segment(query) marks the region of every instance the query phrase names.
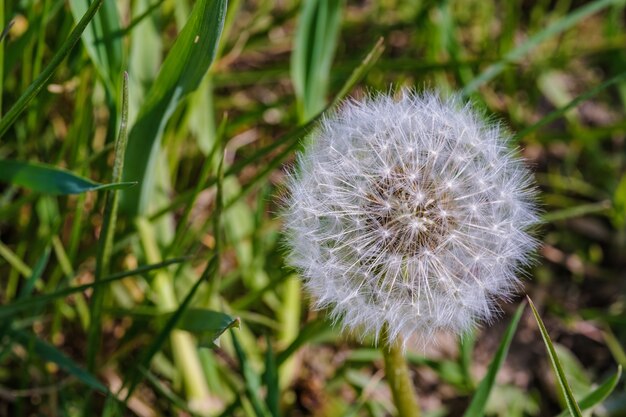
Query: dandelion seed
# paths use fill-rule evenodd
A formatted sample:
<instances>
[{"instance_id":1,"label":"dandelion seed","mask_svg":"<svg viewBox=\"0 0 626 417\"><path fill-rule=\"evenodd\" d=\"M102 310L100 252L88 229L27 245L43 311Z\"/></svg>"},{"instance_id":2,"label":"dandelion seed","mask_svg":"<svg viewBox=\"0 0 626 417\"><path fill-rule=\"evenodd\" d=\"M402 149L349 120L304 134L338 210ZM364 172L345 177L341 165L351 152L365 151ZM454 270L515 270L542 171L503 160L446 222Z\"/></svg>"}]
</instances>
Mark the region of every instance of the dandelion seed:
<instances>
[{"instance_id":1,"label":"dandelion seed","mask_svg":"<svg viewBox=\"0 0 626 417\"><path fill-rule=\"evenodd\" d=\"M306 287L313 296L317 308L330 308L332 317L348 329L379 337L384 327L391 340L406 340L412 336L427 340L435 331L444 330L460 334L481 322L490 321L498 311L497 300L509 298L520 286L518 276L537 243L526 231L538 221L532 177L522 161L508 146L509 136L498 124L485 122L481 114L455 97L444 99L432 93L418 94L403 90L400 99L380 94L360 102L348 101L337 113L327 117L310 139L310 143L298 157L297 172L290 178L285 220L289 263L301 271Z\"/></svg>"}]
</instances>

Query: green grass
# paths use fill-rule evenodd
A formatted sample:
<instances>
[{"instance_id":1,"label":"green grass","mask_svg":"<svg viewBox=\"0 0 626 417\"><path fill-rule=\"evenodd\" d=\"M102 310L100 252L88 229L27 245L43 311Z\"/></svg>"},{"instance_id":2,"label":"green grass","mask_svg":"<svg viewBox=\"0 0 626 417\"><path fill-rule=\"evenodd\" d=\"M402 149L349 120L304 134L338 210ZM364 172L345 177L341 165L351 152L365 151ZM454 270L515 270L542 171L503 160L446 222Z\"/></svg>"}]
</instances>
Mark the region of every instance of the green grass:
<instances>
[{"instance_id":1,"label":"green grass","mask_svg":"<svg viewBox=\"0 0 626 417\"><path fill-rule=\"evenodd\" d=\"M522 297L502 306L503 318L458 342L446 338L424 352L416 345L407 356L426 416L618 416L626 414L626 392L621 377L626 337L625 277L626 263L626 53L625 2L620 0L571 1L317 1L136 1L131 2L26 0L0 3L3 26L13 22L0 46L0 306L0 416L182 415L207 416L382 416L396 413L384 378L381 352L335 329L322 312L311 311L296 272L286 268L281 241L280 201L293 157L321 117L347 97L404 86L460 92L507 124L537 176L544 222L536 233L543 244L524 284L534 303L524 309Z\"/></svg>"}]
</instances>

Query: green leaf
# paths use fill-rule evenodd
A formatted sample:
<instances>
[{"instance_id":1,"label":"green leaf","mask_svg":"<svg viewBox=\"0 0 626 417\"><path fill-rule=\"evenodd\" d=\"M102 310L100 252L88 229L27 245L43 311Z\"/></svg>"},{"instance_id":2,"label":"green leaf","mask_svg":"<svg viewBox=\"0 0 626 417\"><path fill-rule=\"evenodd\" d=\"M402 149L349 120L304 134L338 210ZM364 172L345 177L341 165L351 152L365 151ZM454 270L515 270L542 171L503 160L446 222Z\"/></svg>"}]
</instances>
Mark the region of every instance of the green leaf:
<instances>
[{"instance_id":1,"label":"green leaf","mask_svg":"<svg viewBox=\"0 0 626 417\"><path fill-rule=\"evenodd\" d=\"M294 47L291 57L291 73L301 121L308 120L324 109L325 105L331 66L338 39L341 21L341 14L344 4L343 0L310 0L302 3L302 9L296 30Z\"/></svg>"},{"instance_id":2,"label":"green leaf","mask_svg":"<svg viewBox=\"0 0 626 417\"><path fill-rule=\"evenodd\" d=\"M199 0L195 4L188 21L185 25L164 62L140 110L135 123L130 133L124 173L125 180L141 182L139 192L124 192L122 206L127 213L133 215L144 213L150 200L155 181L154 171L160 149L160 142L166 125L181 100L189 93L195 90L208 70L215 55L223 26L227 7L227 0Z\"/></svg>"},{"instance_id":3,"label":"green leaf","mask_svg":"<svg viewBox=\"0 0 626 417\"><path fill-rule=\"evenodd\" d=\"M101 184L76 175L68 171L44 164L29 162L23 162L12 160L0 160L0 181L24 187L34 191L52 195L63 195L83 193L83 192L110 189L118 189L127 188L136 184L132 182L122 182L106 184Z\"/></svg>"},{"instance_id":4,"label":"green leaf","mask_svg":"<svg viewBox=\"0 0 626 417\"><path fill-rule=\"evenodd\" d=\"M619 365L616 373L594 390L582 398L579 402L580 410L587 410L603 402L613 391L617 385L621 376L622 370L621 364ZM566 410L557 417L566 417L572 415Z\"/></svg>"},{"instance_id":5,"label":"green leaf","mask_svg":"<svg viewBox=\"0 0 626 417\"><path fill-rule=\"evenodd\" d=\"M474 395L471 402L463 416L466 417L482 417L485 411L485 407L495 383L496 377L499 370L504 362L514 335L524 310L525 304L521 304L518 308L503 336L497 351L490 364L487 373L479 385L477 390Z\"/></svg>"},{"instance_id":6,"label":"green leaf","mask_svg":"<svg viewBox=\"0 0 626 417\"><path fill-rule=\"evenodd\" d=\"M177 328L193 333L198 339L199 346L211 348L215 346L215 340L219 338L225 331L231 328L239 327L240 323L239 318L234 318L227 314L206 309L189 308L182 316L176 325ZM171 314L166 315L171 317Z\"/></svg>"},{"instance_id":7,"label":"green leaf","mask_svg":"<svg viewBox=\"0 0 626 417\"><path fill-rule=\"evenodd\" d=\"M106 395L109 391L96 377L82 368L66 355L50 344L36 337L36 336L23 331L14 330L10 330L9 333L14 340L26 347L33 346L36 354L42 359L56 364L65 371L74 376L84 384Z\"/></svg>"},{"instance_id":8,"label":"green leaf","mask_svg":"<svg viewBox=\"0 0 626 417\"><path fill-rule=\"evenodd\" d=\"M528 295L527 297L531 309L539 327L543 339L554 371L570 414L574 417L583 417L579 406L574 397L557 354L549 335L541 318L532 301Z\"/></svg>"}]
</instances>

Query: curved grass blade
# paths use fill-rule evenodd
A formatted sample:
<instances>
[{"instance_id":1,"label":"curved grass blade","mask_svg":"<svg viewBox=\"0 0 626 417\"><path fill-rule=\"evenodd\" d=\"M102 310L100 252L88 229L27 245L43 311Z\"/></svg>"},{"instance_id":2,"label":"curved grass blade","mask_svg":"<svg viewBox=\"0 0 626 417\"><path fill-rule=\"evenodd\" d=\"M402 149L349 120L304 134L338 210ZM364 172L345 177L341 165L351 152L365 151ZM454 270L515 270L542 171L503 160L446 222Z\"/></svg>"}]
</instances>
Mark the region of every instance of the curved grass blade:
<instances>
[{"instance_id":1,"label":"curved grass blade","mask_svg":"<svg viewBox=\"0 0 626 417\"><path fill-rule=\"evenodd\" d=\"M11 315L17 312L35 307L75 293L81 292L91 288L100 286L129 277L153 271L175 264L185 262L188 258L175 258L160 263L142 266L135 269L114 274L104 278L97 282L66 288L50 293L32 297L21 299L9 304L0 305L0 319Z\"/></svg>"},{"instance_id":2,"label":"curved grass blade","mask_svg":"<svg viewBox=\"0 0 626 417\"><path fill-rule=\"evenodd\" d=\"M588 410L604 401L613 391L617 385L621 376L622 368L620 364L615 374L609 378L602 384L579 401L580 410ZM557 417L566 417L572 415L566 410Z\"/></svg>"},{"instance_id":3,"label":"curved grass blade","mask_svg":"<svg viewBox=\"0 0 626 417\"><path fill-rule=\"evenodd\" d=\"M32 190L38 192L51 195L60 195L77 194L89 191L95 191L109 189L119 189L131 187L137 183L131 182L122 182L106 184L97 183L86 178L81 177L70 172L50 165L32 162L24 162L12 160L0 160L0 181L24 187Z\"/></svg>"},{"instance_id":4,"label":"curved grass blade","mask_svg":"<svg viewBox=\"0 0 626 417\"><path fill-rule=\"evenodd\" d=\"M569 14L559 19L531 37L523 43L506 54L503 58L487 67L480 75L475 78L464 87L461 94L465 96L475 92L481 86L496 77L506 69L507 65L521 58L534 49L540 44L546 40L572 27L585 18L611 5L619 3L619 0L597 0L580 7Z\"/></svg>"},{"instance_id":5,"label":"curved grass blade","mask_svg":"<svg viewBox=\"0 0 626 417\"><path fill-rule=\"evenodd\" d=\"M188 20L165 60L140 110L135 123L130 132L124 175L125 181L137 181L141 184L138 192L123 192L122 206L125 212L131 215L142 213L146 210L155 182L154 170L160 148L160 143L166 124L180 102L186 95L197 88L213 61L220 38L226 14L227 0L201 0L196 2Z\"/></svg>"},{"instance_id":6,"label":"curved grass blade","mask_svg":"<svg viewBox=\"0 0 626 417\"><path fill-rule=\"evenodd\" d=\"M624 72L606 81L584 93L575 98L565 105L547 115L537 122L514 135L512 140L516 141L547 124L557 119L579 104L591 98L612 85L620 82L626 79L626 72Z\"/></svg>"},{"instance_id":7,"label":"curved grass blade","mask_svg":"<svg viewBox=\"0 0 626 417\"><path fill-rule=\"evenodd\" d=\"M33 82L28 87L6 114L0 121L0 137L2 137L39 92L47 83L55 71L77 43L85 29L96 13L102 4L104 0L95 0L87 10L85 14L73 29L68 38L55 53L50 62Z\"/></svg>"},{"instance_id":8,"label":"curved grass blade","mask_svg":"<svg viewBox=\"0 0 626 417\"><path fill-rule=\"evenodd\" d=\"M518 308L503 336L497 351L490 364L487 373L479 385L476 392L473 397L472 400L463 417L483 417L486 405L490 394L495 383L495 380L498 372L504 362L514 335L525 307L525 302L518 307Z\"/></svg>"},{"instance_id":9,"label":"curved grass blade","mask_svg":"<svg viewBox=\"0 0 626 417\"><path fill-rule=\"evenodd\" d=\"M576 417L582 417L582 413L580 408L574 397L557 354L543 322L531 299L527 296L528 301L536 321L538 325L543 339L553 368L568 409L571 416Z\"/></svg>"}]
</instances>

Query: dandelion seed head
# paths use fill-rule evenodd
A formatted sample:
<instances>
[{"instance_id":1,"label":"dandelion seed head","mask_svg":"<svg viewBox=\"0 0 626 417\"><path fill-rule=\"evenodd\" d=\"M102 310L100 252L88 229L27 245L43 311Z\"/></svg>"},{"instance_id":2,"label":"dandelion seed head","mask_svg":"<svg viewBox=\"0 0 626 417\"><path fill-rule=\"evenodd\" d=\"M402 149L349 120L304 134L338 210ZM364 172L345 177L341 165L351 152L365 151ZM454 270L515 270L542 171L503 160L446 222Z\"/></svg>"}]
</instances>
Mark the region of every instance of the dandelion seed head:
<instances>
[{"instance_id":1,"label":"dandelion seed head","mask_svg":"<svg viewBox=\"0 0 626 417\"><path fill-rule=\"evenodd\" d=\"M479 323L492 320L498 311L497 300L509 298L520 286L519 276L537 242L527 232L538 221L532 177L522 161L508 145L509 136L499 125L485 121L480 113L456 97L443 98L431 93L416 94L405 90L398 99L385 95L375 95L363 101L348 101L340 110L324 119L297 160L297 172L290 177L284 218L289 263L298 269L318 308L329 308L333 319L348 329L378 338L385 324L390 337L406 340L413 336L426 340L436 331L445 330L461 334Z\"/></svg>"}]
</instances>

